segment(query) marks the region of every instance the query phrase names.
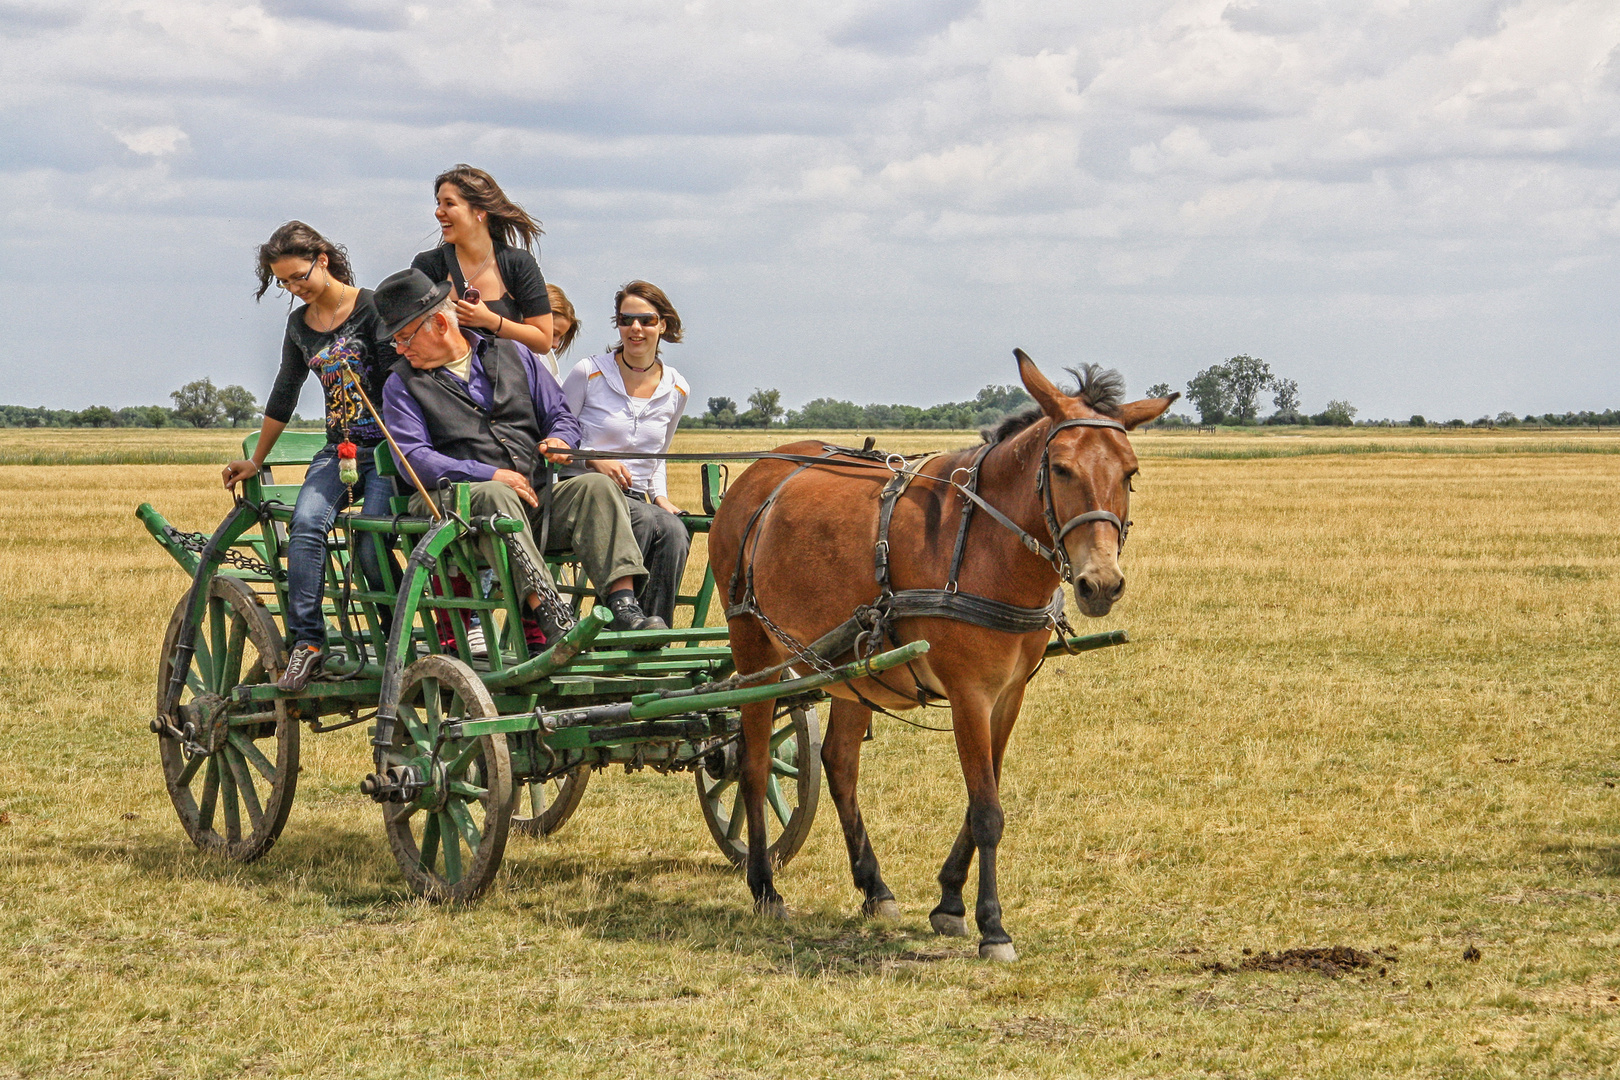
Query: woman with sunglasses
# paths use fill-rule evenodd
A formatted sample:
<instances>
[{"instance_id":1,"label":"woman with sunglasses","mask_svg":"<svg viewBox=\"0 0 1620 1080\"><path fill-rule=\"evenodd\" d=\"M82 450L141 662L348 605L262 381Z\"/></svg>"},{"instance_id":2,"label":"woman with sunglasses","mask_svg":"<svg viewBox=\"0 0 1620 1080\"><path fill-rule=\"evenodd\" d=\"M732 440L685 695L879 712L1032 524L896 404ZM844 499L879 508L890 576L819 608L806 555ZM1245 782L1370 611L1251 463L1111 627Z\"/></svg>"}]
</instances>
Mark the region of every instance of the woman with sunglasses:
<instances>
[{"instance_id":1,"label":"woman with sunglasses","mask_svg":"<svg viewBox=\"0 0 1620 1080\"><path fill-rule=\"evenodd\" d=\"M313 371L324 390L327 442L311 461L294 508L287 549L288 602L287 625L292 651L278 686L290 692L300 691L321 668L327 632L322 606L327 534L338 512L353 499L360 500L367 515L388 515L393 483L376 472L373 448L384 439L375 419L363 405L351 372L374 404L381 402L382 387L393 359L376 342L380 324L370 290L356 288L346 252L306 224L291 220L276 230L257 251L258 300L274 285L304 303L290 312L284 336L281 365L264 410L259 439L251 458L229 462L222 475L227 489L258 473L290 420L304 383ZM382 580L373 545L359 544L360 568L367 582L380 589ZM341 455L352 448L359 480L344 483Z\"/></svg>"},{"instance_id":2,"label":"woman with sunglasses","mask_svg":"<svg viewBox=\"0 0 1620 1080\"><path fill-rule=\"evenodd\" d=\"M640 280L627 283L614 298L619 342L610 352L584 359L570 370L562 384L565 400L584 430L580 448L645 453L667 453L685 407L690 388L678 372L660 359L660 342L679 343L682 338L682 321L661 288ZM637 599L644 611L673 627L676 598L688 555L690 536L679 516L684 513L668 498L665 462L653 459L590 461L586 465L612 478L627 495L632 528L649 575Z\"/></svg>"},{"instance_id":3,"label":"woman with sunglasses","mask_svg":"<svg viewBox=\"0 0 1620 1080\"><path fill-rule=\"evenodd\" d=\"M543 357L552 349L552 312L545 282L532 250L542 231L539 224L507 197L489 173L462 163L436 177L434 187L441 244L416 256L411 264L436 282L448 280L453 286L459 325L485 336L513 340L528 347L536 356Z\"/></svg>"}]
</instances>

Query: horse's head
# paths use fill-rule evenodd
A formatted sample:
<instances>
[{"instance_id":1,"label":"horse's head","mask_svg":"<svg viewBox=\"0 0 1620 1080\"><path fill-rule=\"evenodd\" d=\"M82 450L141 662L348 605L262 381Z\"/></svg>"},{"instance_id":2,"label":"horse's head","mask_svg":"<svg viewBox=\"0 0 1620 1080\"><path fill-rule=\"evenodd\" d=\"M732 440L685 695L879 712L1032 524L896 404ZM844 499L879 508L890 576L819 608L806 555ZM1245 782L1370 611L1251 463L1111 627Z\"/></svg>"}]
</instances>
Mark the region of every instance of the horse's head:
<instances>
[{"instance_id":1,"label":"horse's head","mask_svg":"<svg viewBox=\"0 0 1620 1080\"><path fill-rule=\"evenodd\" d=\"M1123 381L1116 373L1088 365L1077 373L1080 383L1076 397L1063 393L1046 378L1022 350L1015 350L1022 382L1048 421L1042 500L1052 545L1061 569L1067 568L1078 605L1087 616L1105 616L1125 589L1118 558L1129 521L1129 491L1138 463L1125 432L1161 416L1180 395L1122 403Z\"/></svg>"}]
</instances>

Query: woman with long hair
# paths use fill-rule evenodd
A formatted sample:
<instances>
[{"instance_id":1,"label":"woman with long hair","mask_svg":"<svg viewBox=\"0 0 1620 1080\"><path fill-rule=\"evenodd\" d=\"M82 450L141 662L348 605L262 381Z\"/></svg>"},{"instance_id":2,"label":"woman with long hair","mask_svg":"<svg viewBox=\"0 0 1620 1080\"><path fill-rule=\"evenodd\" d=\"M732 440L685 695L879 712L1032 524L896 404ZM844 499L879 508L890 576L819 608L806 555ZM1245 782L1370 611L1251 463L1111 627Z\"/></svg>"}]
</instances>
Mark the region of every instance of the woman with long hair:
<instances>
[{"instance_id":1,"label":"woman with long hair","mask_svg":"<svg viewBox=\"0 0 1620 1080\"><path fill-rule=\"evenodd\" d=\"M305 381L313 371L324 391L327 443L313 458L295 504L287 548L288 602L287 627L293 649L279 684L283 690L299 692L320 669L328 630L322 612L327 533L339 511L355 497L368 515L388 515L393 483L376 472L373 448L384 439L376 420L364 406L349 373L356 375L374 404L380 402L383 383L395 357L376 342L380 326L370 290L357 288L346 252L306 223L294 220L279 227L257 251L258 300L274 285L302 303L289 312L283 343L281 365L265 405L259 440L251 458L229 462L222 475L227 489L258 473L292 416ZM358 544L362 574L375 588L383 582L372 544ZM358 479L345 483L344 458L351 457Z\"/></svg>"},{"instance_id":2,"label":"woman with long hair","mask_svg":"<svg viewBox=\"0 0 1620 1080\"><path fill-rule=\"evenodd\" d=\"M563 291L553 283L547 283L546 287L552 315L553 349L543 358L554 376L561 378L560 359L568 350L578 334L579 326L575 309Z\"/></svg>"},{"instance_id":3,"label":"woman with long hair","mask_svg":"<svg viewBox=\"0 0 1620 1080\"><path fill-rule=\"evenodd\" d=\"M583 432L580 448L662 454L669 449L690 393L686 380L660 357L660 342L679 343L682 339L682 320L663 291L651 283L638 280L627 283L615 296L615 319L620 341L611 351L582 360L569 371L562 384L568 407L580 421ZM648 576L637 598L643 610L673 627L676 599L688 554L691 536L679 516L685 513L668 498L665 462L655 459L636 460L592 460L585 464L613 479L627 496L631 524Z\"/></svg>"},{"instance_id":4,"label":"woman with long hair","mask_svg":"<svg viewBox=\"0 0 1620 1080\"><path fill-rule=\"evenodd\" d=\"M448 281L453 285L459 326L489 337L509 339L523 345L542 358L552 349L552 311L544 279L532 251L542 231L539 223L508 198L489 173L463 163L434 178L435 214L440 230L440 245L418 254L411 264L434 281Z\"/></svg>"}]
</instances>

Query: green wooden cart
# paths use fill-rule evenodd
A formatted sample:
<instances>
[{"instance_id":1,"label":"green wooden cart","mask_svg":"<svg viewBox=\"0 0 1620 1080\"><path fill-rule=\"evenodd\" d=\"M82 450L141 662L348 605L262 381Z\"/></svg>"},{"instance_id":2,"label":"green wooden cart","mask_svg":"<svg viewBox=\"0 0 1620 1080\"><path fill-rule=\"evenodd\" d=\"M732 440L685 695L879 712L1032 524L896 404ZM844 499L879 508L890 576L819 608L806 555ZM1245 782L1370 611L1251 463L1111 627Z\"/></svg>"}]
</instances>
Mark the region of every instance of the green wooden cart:
<instances>
[{"instance_id":1,"label":"green wooden cart","mask_svg":"<svg viewBox=\"0 0 1620 1080\"><path fill-rule=\"evenodd\" d=\"M511 828L537 836L557 831L577 808L592 772L612 764L693 774L702 815L721 851L739 864L747 851L738 777L739 705L756 700L779 699L769 786L773 858L785 864L807 837L820 792L819 730L815 705L826 685L897 665L928 648L922 641L854 664L761 686L736 679L725 628L706 626L715 584L707 571L696 593L679 597L690 626L660 631L608 633L609 612L586 602L591 593L576 562L565 556L547 561L578 622L554 647L532 654L519 631L509 536L521 527L515 519L472 517L464 484L454 488L453 510L442 521L404 516L406 498L395 498L396 518L341 513L327 543L325 675L294 695L275 686L285 663L286 531L299 488L273 482L273 468L306 465L325 442L324 433L286 432L212 536L178 531L147 503L136 514L193 580L169 620L158 669L155 732L168 791L183 828L199 847L245 862L264 856L286 825L298 781L301 726L319 734L365 723L373 741L375 770L358 787L380 805L383 827L409 887L427 898L469 900L486 888L498 870ZM357 571L360 544L374 545L382 565L383 587L373 591ZM463 611L477 619L488 648L475 656ZM708 530L709 515L684 519L694 533ZM392 474L394 461L383 447L378 466ZM718 479L718 467L707 466L706 493ZM710 516L719 494L704 497ZM257 433L243 443L251 456Z\"/></svg>"}]
</instances>

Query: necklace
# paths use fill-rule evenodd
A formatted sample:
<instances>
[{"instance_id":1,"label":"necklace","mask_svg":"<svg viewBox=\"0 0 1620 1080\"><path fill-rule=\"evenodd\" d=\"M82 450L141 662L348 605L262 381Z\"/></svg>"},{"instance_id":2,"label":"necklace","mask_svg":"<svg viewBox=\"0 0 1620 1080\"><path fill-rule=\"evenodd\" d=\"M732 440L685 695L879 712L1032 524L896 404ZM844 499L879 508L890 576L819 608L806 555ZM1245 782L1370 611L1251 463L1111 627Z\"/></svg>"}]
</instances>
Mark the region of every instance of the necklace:
<instances>
[{"instance_id":1,"label":"necklace","mask_svg":"<svg viewBox=\"0 0 1620 1080\"><path fill-rule=\"evenodd\" d=\"M337 303L330 317L330 322L328 326L311 325L318 333L329 333L341 322L337 317L338 312L341 311L343 300L347 286L340 282ZM323 296L334 279L329 276L327 282L316 298L316 302ZM313 301L310 305L311 313L318 315L320 310Z\"/></svg>"},{"instance_id":2,"label":"necklace","mask_svg":"<svg viewBox=\"0 0 1620 1080\"><path fill-rule=\"evenodd\" d=\"M494 257L493 249L489 256L472 271L467 273L463 267L463 279L467 284L469 289L473 288L472 282L492 264ZM455 256L459 268L460 266L460 251L456 249Z\"/></svg>"},{"instance_id":3,"label":"necklace","mask_svg":"<svg viewBox=\"0 0 1620 1080\"><path fill-rule=\"evenodd\" d=\"M638 368L630 364L621 350L617 355L619 362L623 364L629 371L637 373L645 373L650 371L660 363L659 359L656 355L651 363L645 367Z\"/></svg>"}]
</instances>

